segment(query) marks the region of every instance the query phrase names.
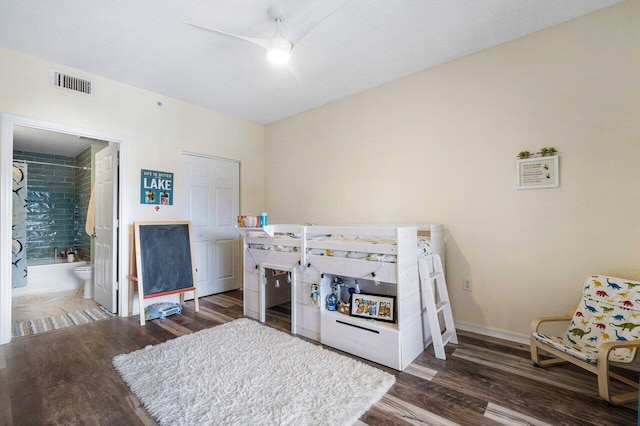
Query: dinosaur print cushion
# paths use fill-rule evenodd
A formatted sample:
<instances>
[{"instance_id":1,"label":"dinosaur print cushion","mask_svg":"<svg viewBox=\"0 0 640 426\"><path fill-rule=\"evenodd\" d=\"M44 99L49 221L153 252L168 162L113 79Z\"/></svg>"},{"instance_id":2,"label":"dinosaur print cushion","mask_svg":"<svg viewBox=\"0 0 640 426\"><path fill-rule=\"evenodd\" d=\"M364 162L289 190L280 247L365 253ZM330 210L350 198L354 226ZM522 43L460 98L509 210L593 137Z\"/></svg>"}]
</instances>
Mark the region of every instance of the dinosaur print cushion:
<instances>
[{"instance_id":1,"label":"dinosaur print cushion","mask_svg":"<svg viewBox=\"0 0 640 426\"><path fill-rule=\"evenodd\" d=\"M597 348L601 343L609 341L630 341L640 338L640 282L599 275L587 277L583 289L583 297L564 336L551 336L535 332L534 337L538 340L558 349L571 354L587 362L596 363L597 359ZM620 348L612 351L609 357L610 361L629 363L633 361L635 354L635 349Z\"/></svg>"}]
</instances>

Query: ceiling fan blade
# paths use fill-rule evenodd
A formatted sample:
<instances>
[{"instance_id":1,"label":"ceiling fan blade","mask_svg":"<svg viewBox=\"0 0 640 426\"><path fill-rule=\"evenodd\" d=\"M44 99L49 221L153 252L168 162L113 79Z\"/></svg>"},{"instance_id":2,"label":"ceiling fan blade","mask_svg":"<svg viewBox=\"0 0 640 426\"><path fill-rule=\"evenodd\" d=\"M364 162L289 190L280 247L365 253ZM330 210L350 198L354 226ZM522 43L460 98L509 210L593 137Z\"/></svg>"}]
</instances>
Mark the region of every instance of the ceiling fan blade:
<instances>
[{"instance_id":1,"label":"ceiling fan blade","mask_svg":"<svg viewBox=\"0 0 640 426\"><path fill-rule=\"evenodd\" d=\"M230 33L223 31L211 28L196 24L187 22L187 24L196 28L232 37L246 41L257 45L267 50L272 40L273 39L265 39L249 37L244 36Z\"/></svg>"},{"instance_id":2,"label":"ceiling fan blade","mask_svg":"<svg viewBox=\"0 0 640 426\"><path fill-rule=\"evenodd\" d=\"M335 12L345 6L350 0L324 0L316 3L315 7L313 7L297 19L291 23L287 37L290 42L295 46L318 25L325 20Z\"/></svg>"}]
</instances>

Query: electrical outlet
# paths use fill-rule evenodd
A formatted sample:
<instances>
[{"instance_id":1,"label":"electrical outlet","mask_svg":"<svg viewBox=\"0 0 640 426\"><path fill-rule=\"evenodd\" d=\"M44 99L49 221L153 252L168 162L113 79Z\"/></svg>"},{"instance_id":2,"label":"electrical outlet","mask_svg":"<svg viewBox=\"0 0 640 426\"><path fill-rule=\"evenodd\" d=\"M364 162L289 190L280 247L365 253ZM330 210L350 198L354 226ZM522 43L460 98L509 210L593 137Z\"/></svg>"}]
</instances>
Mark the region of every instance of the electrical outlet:
<instances>
[{"instance_id":1,"label":"electrical outlet","mask_svg":"<svg viewBox=\"0 0 640 426\"><path fill-rule=\"evenodd\" d=\"M472 282L471 278L464 278L463 281L463 290L466 291L472 291Z\"/></svg>"}]
</instances>

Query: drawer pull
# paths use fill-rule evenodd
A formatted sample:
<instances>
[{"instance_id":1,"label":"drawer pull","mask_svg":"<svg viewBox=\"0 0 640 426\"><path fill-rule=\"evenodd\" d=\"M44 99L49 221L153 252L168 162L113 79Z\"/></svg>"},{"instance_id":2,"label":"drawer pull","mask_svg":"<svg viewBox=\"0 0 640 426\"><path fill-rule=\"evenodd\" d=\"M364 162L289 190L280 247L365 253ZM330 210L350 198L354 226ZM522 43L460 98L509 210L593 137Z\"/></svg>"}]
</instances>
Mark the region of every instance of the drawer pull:
<instances>
[{"instance_id":1,"label":"drawer pull","mask_svg":"<svg viewBox=\"0 0 640 426\"><path fill-rule=\"evenodd\" d=\"M339 320L334 320L338 323L342 324L356 328L371 332L376 334L380 334L380 332L376 330L369 329L365 327L349 323Z\"/></svg>"}]
</instances>

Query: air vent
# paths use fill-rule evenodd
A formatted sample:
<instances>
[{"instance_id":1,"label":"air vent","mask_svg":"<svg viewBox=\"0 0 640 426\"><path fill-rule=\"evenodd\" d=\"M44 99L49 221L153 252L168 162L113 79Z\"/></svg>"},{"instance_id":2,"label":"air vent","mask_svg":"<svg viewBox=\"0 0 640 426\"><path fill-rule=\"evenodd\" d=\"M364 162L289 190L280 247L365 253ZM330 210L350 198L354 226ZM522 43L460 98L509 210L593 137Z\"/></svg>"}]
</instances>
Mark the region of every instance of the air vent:
<instances>
[{"instance_id":1,"label":"air vent","mask_svg":"<svg viewBox=\"0 0 640 426\"><path fill-rule=\"evenodd\" d=\"M92 87L93 85L91 81L82 79L77 77L55 71L52 71L52 86L72 91L86 94L91 95L92 93Z\"/></svg>"}]
</instances>

